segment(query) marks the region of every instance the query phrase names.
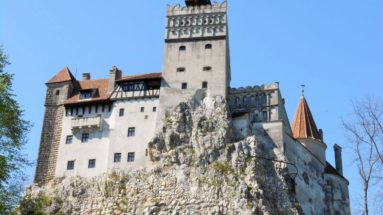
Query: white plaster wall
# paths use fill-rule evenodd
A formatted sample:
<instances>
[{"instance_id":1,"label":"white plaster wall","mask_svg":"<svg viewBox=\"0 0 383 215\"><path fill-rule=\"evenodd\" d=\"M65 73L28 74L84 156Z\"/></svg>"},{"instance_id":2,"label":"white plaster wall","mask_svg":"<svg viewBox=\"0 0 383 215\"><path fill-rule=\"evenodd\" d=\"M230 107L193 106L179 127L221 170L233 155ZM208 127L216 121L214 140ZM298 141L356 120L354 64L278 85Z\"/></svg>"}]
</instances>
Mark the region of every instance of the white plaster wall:
<instances>
[{"instance_id":1,"label":"white plaster wall","mask_svg":"<svg viewBox=\"0 0 383 215\"><path fill-rule=\"evenodd\" d=\"M163 83L164 83L163 87L170 88L181 89L181 83L187 82L188 86L188 89L194 89L194 91L202 88L202 82L207 81L208 83L208 88L212 96L218 95L221 96L226 96L228 78L227 75L227 43L226 39L220 39L218 40L210 40L186 42L178 42L166 43L165 47L164 66L163 76L164 78ZM203 67L205 67L209 66L213 69L210 71L203 71ZM186 71L182 72L177 72L177 68L184 67ZM211 44L213 49L205 49L205 44ZM185 46L187 50L183 51L178 50L180 46Z\"/></svg>"},{"instance_id":2,"label":"white plaster wall","mask_svg":"<svg viewBox=\"0 0 383 215\"><path fill-rule=\"evenodd\" d=\"M132 169L138 169L150 166L150 160L145 154L148 143L154 136L155 132L155 126L158 108L158 99L153 98L151 99L143 99L123 100L117 101L113 104L111 112L108 112L106 107L104 113L95 114L95 108L93 107L90 115L87 110L83 115L83 117L89 117L101 114L103 119L102 130L97 130L93 132L89 132L89 140L85 143L81 143L81 138L82 134L80 132L72 133L71 126L71 121L75 116L63 116L63 129L60 143L57 163L55 177L73 176L88 177L92 177L106 172L111 169L117 168L125 170ZM127 158L128 152L135 152L135 162L127 162ZM114 153L122 153L121 163L114 163ZM67 161L75 160L75 166L74 170L67 170ZM135 137L127 137L129 127L135 127ZM96 159L96 167L89 169L88 164L89 159ZM66 144L66 135L73 135L73 139L72 144ZM120 117L119 112L120 108L125 108L124 116ZM153 107L157 107L157 111L153 113ZM139 111L144 106L144 112Z\"/></svg>"},{"instance_id":3,"label":"white plaster wall","mask_svg":"<svg viewBox=\"0 0 383 215\"><path fill-rule=\"evenodd\" d=\"M326 163L326 157L325 153L327 146L323 143L322 143L317 140L313 139L300 139L299 141L309 150L325 165Z\"/></svg>"},{"instance_id":4,"label":"white plaster wall","mask_svg":"<svg viewBox=\"0 0 383 215\"><path fill-rule=\"evenodd\" d=\"M81 132L72 133L71 126L71 121L75 116L64 116L62 124L62 133L56 167L56 172L55 177L71 176L90 177L98 175L107 171L106 152L108 151L109 139L109 131L108 126L110 119L110 112L107 112L107 107L104 113L100 113L96 114L93 106L92 110L92 114L84 113L83 117L97 116L98 114L102 115L104 121L102 131L89 132L89 138L88 142L84 143L81 142ZM67 170L67 162L71 160L75 160L75 166L74 170ZM88 159L96 159L96 167L91 169L88 168ZM66 144L66 135L73 135L73 139L72 144Z\"/></svg>"},{"instance_id":5,"label":"white plaster wall","mask_svg":"<svg viewBox=\"0 0 383 215\"><path fill-rule=\"evenodd\" d=\"M286 149L285 153L289 162L294 163L298 169L292 168L288 170L292 173L297 173L297 177L295 178L296 190L296 196L305 214L316 214L320 215L325 213L325 205L324 180L323 176L324 172L324 164L318 159L307 149L303 145L297 141L293 140L289 135L285 135L285 143ZM305 174L308 178L308 182L305 181Z\"/></svg>"},{"instance_id":6,"label":"white plaster wall","mask_svg":"<svg viewBox=\"0 0 383 215\"><path fill-rule=\"evenodd\" d=\"M120 100L115 102L111 116L112 119L110 125L110 145L108 151L108 169L112 169L116 168L123 169L138 169L151 166L150 158L146 155L146 151L149 141L155 136L155 127L158 110L158 99L156 98L147 99L134 100ZM129 152L135 152L135 162L127 162L127 156ZM114 163L114 153L122 153L121 163ZM132 137L128 137L128 127L135 127L135 136ZM124 116L119 117L119 111L122 107L124 110ZM157 108L157 112L153 112L153 107ZM140 111L141 107L144 107L144 112Z\"/></svg>"},{"instance_id":7,"label":"white plaster wall","mask_svg":"<svg viewBox=\"0 0 383 215\"><path fill-rule=\"evenodd\" d=\"M351 214L349 202L349 198L348 183L347 181L339 176L331 174L325 174L326 186L327 195L328 201L328 206L329 214L349 215Z\"/></svg>"}]
</instances>

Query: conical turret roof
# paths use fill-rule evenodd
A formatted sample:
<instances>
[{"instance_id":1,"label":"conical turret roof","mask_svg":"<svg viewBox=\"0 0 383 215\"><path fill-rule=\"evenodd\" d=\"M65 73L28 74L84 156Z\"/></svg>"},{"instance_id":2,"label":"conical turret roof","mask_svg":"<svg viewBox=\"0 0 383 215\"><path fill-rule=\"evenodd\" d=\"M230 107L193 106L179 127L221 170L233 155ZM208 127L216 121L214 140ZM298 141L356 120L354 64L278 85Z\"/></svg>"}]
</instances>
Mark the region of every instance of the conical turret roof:
<instances>
[{"instance_id":1,"label":"conical turret roof","mask_svg":"<svg viewBox=\"0 0 383 215\"><path fill-rule=\"evenodd\" d=\"M74 77L71 73L68 67L65 67L52 78L46 83L48 84L59 83L68 81L72 81L76 79Z\"/></svg>"},{"instance_id":2,"label":"conical turret roof","mask_svg":"<svg viewBox=\"0 0 383 215\"><path fill-rule=\"evenodd\" d=\"M308 138L314 139L321 140L321 136L320 136L316 125L308 104L304 96L302 95L300 99L296 113L293 121L292 128L293 137L296 139L310 139Z\"/></svg>"}]
</instances>

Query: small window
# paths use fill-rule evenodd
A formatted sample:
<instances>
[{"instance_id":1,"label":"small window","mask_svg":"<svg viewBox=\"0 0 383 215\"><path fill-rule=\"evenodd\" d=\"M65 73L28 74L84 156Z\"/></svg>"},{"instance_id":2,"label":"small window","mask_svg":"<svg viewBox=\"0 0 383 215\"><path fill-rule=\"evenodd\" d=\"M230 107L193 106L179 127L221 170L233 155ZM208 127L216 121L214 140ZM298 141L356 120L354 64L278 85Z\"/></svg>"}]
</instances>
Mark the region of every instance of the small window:
<instances>
[{"instance_id":1,"label":"small window","mask_svg":"<svg viewBox=\"0 0 383 215\"><path fill-rule=\"evenodd\" d=\"M66 144L72 144L73 139L73 135L68 135L66 138Z\"/></svg>"},{"instance_id":2,"label":"small window","mask_svg":"<svg viewBox=\"0 0 383 215\"><path fill-rule=\"evenodd\" d=\"M205 49L212 49L212 44L206 44L205 47Z\"/></svg>"},{"instance_id":3,"label":"small window","mask_svg":"<svg viewBox=\"0 0 383 215\"><path fill-rule=\"evenodd\" d=\"M88 99L93 97L93 90L84 90L80 91L80 99Z\"/></svg>"},{"instance_id":4,"label":"small window","mask_svg":"<svg viewBox=\"0 0 383 215\"><path fill-rule=\"evenodd\" d=\"M83 143L88 142L89 138L89 134L87 133L83 133L82 135L81 142Z\"/></svg>"},{"instance_id":5,"label":"small window","mask_svg":"<svg viewBox=\"0 0 383 215\"><path fill-rule=\"evenodd\" d=\"M181 88L183 89L187 89L187 83L185 81L183 84L182 82Z\"/></svg>"},{"instance_id":6,"label":"small window","mask_svg":"<svg viewBox=\"0 0 383 215\"><path fill-rule=\"evenodd\" d=\"M128 137L136 136L135 135L135 127L129 127L128 130Z\"/></svg>"},{"instance_id":7,"label":"small window","mask_svg":"<svg viewBox=\"0 0 383 215\"><path fill-rule=\"evenodd\" d=\"M204 81L206 82L202 82L202 87L203 89L207 89L208 87L208 82Z\"/></svg>"},{"instance_id":8,"label":"small window","mask_svg":"<svg viewBox=\"0 0 383 215\"><path fill-rule=\"evenodd\" d=\"M119 114L120 118L122 116L124 116L124 109L122 108L120 109L119 110Z\"/></svg>"},{"instance_id":9,"label":"small window","mask_svg":"<svg viewBox=\"0 0 383 215\"><path fill-rule=\"evenodd\" d=\"M157 111L157 107L153 107L153 112L156 112Z\"/></svg>"},{"instance_id":10,"label":"small window","mask_svg":"<svg viewBox=\"0 0 383 215\"><path fill-rule=\"evenodd\" d=\"M205 66L204 68L203 66L203 71L211 71L212 69L213 68L209 66Z\"/></svg>"},{"instance_id":11,"label":"small window","mask_svg":"<svg viewBox=\"0 0 383 215\"><path fill-rule=\"evenodd\" d=\"M121 161L121 153L115 153L114 156L114 163L120 163Z\"/></svg>"},{"instance_id":12,"label":"small window","mask_svg":"<svg viewBox=\"0 0 383 215\"><path fill-rule=\"evenodd\" d=\"M135 152L129 152L128 155L127 161L130 162L134 162L135 156Z\"/></svg>"},{"instance_id":13,"label":"small window","mask_svg":"<svg viewBox=\"0 0 383 215\"><path fill-rule=\"evenodd\" d=\"M179 51L185 51L186 50L186 46L180 46L179 49Z\"/></svg>"},{"instance_id":14,"label":"small window","mask_svg":"<svg viewBox=\"0 0 383 215\"><path fill-rule=\"evenodd\" d=\"M88 168L95 168L96 166L96 159L90 159L88 163Z\"/></svg>"},{"instance_id":15,"label":"small window","mask_svg":"<svg viewBox=\"0 0 383 215\"><path fill-rule=\"evenodd\" d=\"M73 170L75 165L75 161L71 160L73 161L68 161L67 164L67 170Z\"/></svg>"},{"instance_id":16,"label":"small window","mask_svg":"<svg viewBox=\"0 0 383 215\"><path fill-rule=\"evenodd\" d=\"M57 97L60 93L60 90L56 90L56 95Z\"/></svg>"},{"instance_id":17,"label":"small window","mask_svg":"<svg viewBox=\"0 0 383 215\"><path fill-rule=\"evenodd\" d=\"M140 112L144 112L145 110L144 106L143 108L142 106L140 109Z\"/></svg>"},{"instance_id":18,"label":"small window","mask_svg":"<svg viewBox=\"0 0 383 215\"><path fill-rule=\"evenodd\" d=\"M179 67L178 69L177 67L177 72L185 72L186 68L184 67Z\"/></svg>"},{"instance_id":19,"label":"small window","mask_svg":"<svg viewBox=\"0 0 383 215\"><path fill-rule=\"evenodd\" d=\"M145 119L148 119L148 115L145 115Z\"/></svg>"}]
</instances>

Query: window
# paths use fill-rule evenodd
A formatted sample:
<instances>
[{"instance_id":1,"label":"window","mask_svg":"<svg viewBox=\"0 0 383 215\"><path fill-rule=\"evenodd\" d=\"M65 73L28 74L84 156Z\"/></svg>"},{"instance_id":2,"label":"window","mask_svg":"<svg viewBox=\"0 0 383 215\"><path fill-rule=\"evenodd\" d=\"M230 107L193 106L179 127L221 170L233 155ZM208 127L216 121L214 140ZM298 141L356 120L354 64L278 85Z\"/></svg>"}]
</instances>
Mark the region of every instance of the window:
<instances>
[{"instance_id":1,"label":"window","mask_svg":"<svg viewBox=\"0 0 383 215\"><path fill-rule=\"evenodd\" d=\"M187 89L187 83L185 81L183 84L182 82L181 88L183 89Z\"/></svg>"},{"instance_id":2,"label":"window","mask_svg":"<svg viewBox=\"0 0 383 215\"><path fill-rule=\"evenodd\" d=\"M119 114L120 118L122 116L124 116L124 109L122 108L120 109L119 110Z\"/></svg>"},{"instance_id":3,"label":"window","mask_svg":"<svg viewBox=\"0 0 383 215\"><path fill-rule=\"evenodd\" d=\"M128 92L133 92L135 89L135 83L133 82L126 82L128 83L123 83L122 87L123 91Z\"/></svg>"},{"instance_id":4,"label":"window","mask_svg":"<svg viewBox=\"0 0 383 215\"><path fill-rule=\"evenodd\" d=\"M75 162L73 159L72 161L68 161L67 164L67 170L73 170L74 168Z\"/></svg>"},{"instance_id":5,"label":"window","mask_svg":"<svg viewBox=\"0 0 383 215\"><path fill-rule=\"evenodd\" d=\"M118 163L121 162L121 153L115 153L114 156L114 163Z\"/></svg>"},{"instance_id":6,"label":"window","mask_svg":"<svg viewBox=\"0 0 383 215\"><path fill-rule=\"evenodd\" d=\"M133 152L129 152L128 155L127 161L130 162L134 162L135 157L135 153Z\"/></svg>"},{"instance_id":7,"label":"window","mask_svg":"<svg viewBox=\"0 0 383 215\"><path fill-rule=\"evenodd\" d=\"M209 66L205 66L204 68L203 66L203 71L211 71L212 69L213 68Z\"/></svg>"},{"instance_id":8,"label":"window","mask_svg":"<svg viewBox=\"0 0 383 215\"><path fill-rule=\"evenodd\" d=\"M68 135L66 138L66 144L72 144L73 139L73 135Z\"/></svg>"},{"instance_id":9,"label":"window","mask_svg":"<svg viewBox=\"0 0 383 215\"><path fill-rule=\"evenodd\" d=\"M208 87L208 82L204 81L206 82L202 82L202 87L203 89L207 89Z\"/></svg>"},{"instance_id":10,"label":"window","mask_svg":"<svg viewBox=\"0 0 383 215\"><path fill-rule=\"evenodd\" d=\"M145 115L145 119L148 119L148 115Z\"/></svg>"},{"instance_id":11,"label":"window","mask_svg":"<svg viewBox=\"0 0 383 215\"><path fill-rule=\"evenodd\" d=\"M185 51L186 50L186 46L180 46L179 49L179 51Z\"/></svg>"},{"instance_id":12,"label":"window","mask_svg":"<svg viewBox=\"0 0 383 215\"><path fill-rule=\"evenodd\" d=\"M128 130L128 137L136 136L135 135L135 127L129 127Z\"/></svg>"},{"instance_id":13,"label":"window","mask_svg":"<svg viewBox=\"0 0 383 215\"><path fill-rule=\"evenodd\" d=\"M140 112L144 112L145 110L144 106L143 108L142 106L140 109Z\"/></svg>"},{"instance_id":14,"label":"window","mask_svg":"<svg viewBox=\"0 0 383 215\"><path fill-rule=\"evenodd\" d=\"M60 93L60 90L56 90L56 95L57 97Z\"/></svg>"},{"instance_id":15,"label":"window","mask_svg":"<svg viewBox=\"0 0 383 215\"><path fill-rule=\"evenodd\" d=\"M206 44L205 47L205 49L212 49L212 44Z\"/></svg>"},{"instance_id":16,"label":"window","mask_svg":"<svg viewBox=\"0 0 383 215\"><path fill-rule=\"evenodd\" d=\"M88 168L95 168L96 164L96 159L90 159L88 163Z\"/></svg>"},{"instance_id":17,"label":"window","mask_svg":"<svg viewBox=\"0 0 383 215\"><path fill-rule=\"evenodd\" d=\"M157 107L153 107L153 112L156 112L157 111Z\"/></svg>"},{"instance_id":18,"label":"window","mask_svg":"<svg viewBox=\"0 0 383 215\"><path fill-rule=\"evenodd\" d=\"M86 99L94 97L92 96L93 92L92 90L82 90L84 91L80 91L80 99Z\"/></svg>"},{"instance_id":19,"label":"window","mask_svg":"<svg viewBox=\"0 0 383 215\"><path fill-rule=\"evenodd\" d=\"M178 69L177 67L177 72L185 72L186 68L184 67L179 67Z\"/></svg>"},{"instance_id":20,"label":"window","mask_svg":"<svg viewBox=\"0 0 383 215\"><path fill-rule=\"evenodd\" d=\"M89 138L89 134L87 133L83 133L82 135L81 142L83 143L88 142Z\"/></svg>"}]
</instances>

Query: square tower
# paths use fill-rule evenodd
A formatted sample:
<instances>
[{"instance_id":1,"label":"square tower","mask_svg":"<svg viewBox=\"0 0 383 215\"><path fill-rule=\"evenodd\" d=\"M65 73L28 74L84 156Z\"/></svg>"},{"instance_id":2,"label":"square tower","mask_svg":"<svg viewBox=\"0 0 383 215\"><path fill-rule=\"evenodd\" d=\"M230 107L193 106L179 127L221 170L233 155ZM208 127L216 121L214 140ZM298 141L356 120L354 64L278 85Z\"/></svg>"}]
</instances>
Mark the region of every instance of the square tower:
<instances>
[{"instance_id":1,"label":"square tower","mask_svg":"<svg viewBox=\"0 0 383 215\"><path fill-rule=\"evenodd\" d=\"M176 105L180 102L199 95L204 91L204 95L212 96L221 96L226 97L230 83L230 61L228 35L227 8L226 0L220 4L217 3L211 4L209 0L187 0L185 8L179 5L167 7L167 19L165 39L165 49L163 75L163 80L160 99L161 108L165 109Z\"/></svg>"}]
</instances>

